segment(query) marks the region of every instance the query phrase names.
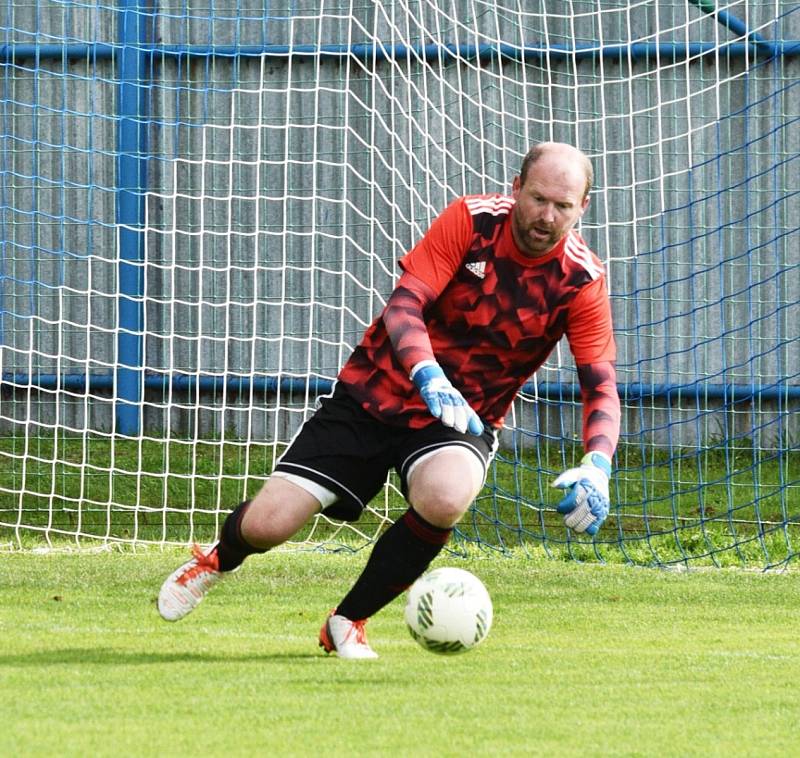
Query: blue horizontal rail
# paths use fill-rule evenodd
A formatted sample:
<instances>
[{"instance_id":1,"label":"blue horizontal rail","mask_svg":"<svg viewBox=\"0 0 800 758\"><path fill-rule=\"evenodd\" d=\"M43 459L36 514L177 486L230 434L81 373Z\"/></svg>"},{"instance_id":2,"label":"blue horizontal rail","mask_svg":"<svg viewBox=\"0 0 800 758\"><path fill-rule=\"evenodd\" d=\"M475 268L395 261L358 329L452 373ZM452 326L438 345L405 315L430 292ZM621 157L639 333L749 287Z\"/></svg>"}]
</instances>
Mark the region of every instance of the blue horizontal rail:
<instances>
[{"instance_id":1,"label":"blue horizontal rail","mask_svg":"<svg viewBox=\"0 0 800 758\"><path fill-rule=\"evenodd\" d=\"M259 57L355 58L367 62L408 59L449 62L460 60L478 60L482 62L497 60L538 61L611 59L624 62L647 59L676 60L714 56L734 58L755 57L790 57L800 55L800 40L769 41L759 37L748 42L646 42L626 44L547 45L533 44L519 46L505 43L472 45L439 44L413 45L397 44L247 45L184 46L142 44L138 49L139 53L152 60L160 58ZM123 46L104 43L45 44L0 44L0 62L34 59L100 60L115 59L123 53Z\"/></svg>"},{"instance_id":2,"label":"blue horizontal rail","mask_svg":"<svg viewBox=\"0 0 800 758\"><path fill-rule=\"evenodd\" d=\"M333 384L332 380L320 377L273 377L269 376L168 374L159 372L144 374L144 390L166 392L170 389L180 392L218 393L224 391L237 394L254 393L282 393L320 395L331 391ZM618 385L618 391L623 401L633 401L643 399L709 399L737 402L752 400L783 400L800 401L800 385L791 385L781 382L772 384L691 382L686 384L653 383L630 383ZM79 393L113 391L116 385L113 374L45 374L5 373L0 380L3 389L65 390ZM579 384L563 382L529 382L524 385L523 392L551 400L574 400L580 397Z\"/></svg>"}]
</instances>

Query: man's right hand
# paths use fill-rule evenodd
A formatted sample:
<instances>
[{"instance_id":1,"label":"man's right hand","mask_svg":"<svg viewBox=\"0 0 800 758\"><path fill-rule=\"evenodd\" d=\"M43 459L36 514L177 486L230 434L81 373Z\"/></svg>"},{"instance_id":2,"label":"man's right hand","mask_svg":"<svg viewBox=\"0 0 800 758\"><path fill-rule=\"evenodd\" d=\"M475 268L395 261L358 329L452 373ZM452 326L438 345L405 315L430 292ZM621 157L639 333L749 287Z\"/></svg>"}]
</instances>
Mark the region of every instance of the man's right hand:
<instances>
[{"instance_id":1,"label":"man's right hand","mask_svg":"<svg viewBox=\"0 0 800 758\"><path fill-rule=\"evenodd\" d=\"M434 417L439 418L444 425L453 428L462 433L468 432L474 435L480 435L483 431L483 424L477 414L469 405L461 394L448 380L439 364L434 361L422 361L413 367L410 377L418 389L429 410Z\"/></svg>"}]
</instances>

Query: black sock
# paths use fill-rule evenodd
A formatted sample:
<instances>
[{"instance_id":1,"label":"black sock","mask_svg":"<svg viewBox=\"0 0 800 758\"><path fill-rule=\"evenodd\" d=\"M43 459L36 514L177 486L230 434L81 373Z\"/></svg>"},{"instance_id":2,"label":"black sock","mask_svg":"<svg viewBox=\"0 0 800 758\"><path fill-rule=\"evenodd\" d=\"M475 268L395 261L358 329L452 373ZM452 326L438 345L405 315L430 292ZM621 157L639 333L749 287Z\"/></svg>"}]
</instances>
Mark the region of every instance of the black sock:
<instances>
[{"instance_id":1,"label":"black sock","mask_svg":"<svg viewBox=\"0 0 800 758\"><path fill-rule=\"evenodd\" d=\"M422 574L448 541L452 528L443 529L430 524L409 507L407 512L378 539L362 573L350 591L337 607L337 613L355 621L368 618L401 594L406 589Z\"/></svg>"},{"instance_id":2,"label":"black sock","mask_svg":"<svg viewBox=\"0 0 800 758\"><path fill-rule=\"evenodd\" d=\"M241 533L241 520L250 505L250 501L245 501L235 508L227 517L221 528L217 551L220 571L230 571L238 567L250 554L265 553L266 549L255 548L245 541Z\"/></svg>"}]
</instances>

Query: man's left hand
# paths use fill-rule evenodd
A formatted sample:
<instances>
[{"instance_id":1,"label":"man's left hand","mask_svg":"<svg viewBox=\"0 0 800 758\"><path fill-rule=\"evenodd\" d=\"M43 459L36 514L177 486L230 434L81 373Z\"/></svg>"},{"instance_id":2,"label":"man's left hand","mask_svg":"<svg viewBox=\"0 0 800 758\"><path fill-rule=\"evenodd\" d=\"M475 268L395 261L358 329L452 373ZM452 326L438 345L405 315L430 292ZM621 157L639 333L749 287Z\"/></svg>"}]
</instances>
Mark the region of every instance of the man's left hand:
<instances>
[{"instance_id":1,"label":"man's left hand","mask_svg":"<svg viewBox=\"0 0 800 758\"><path fill-rule=\"evenodd\" d=\"M568 491L557 507L557 511L564 515L565 525L578 533L585 532L594 537L608 515L610 507L609 488L609 479L611 471L611 461L602 453L595 451L585 455L578 467L570 469L563 473L554 481L552 486Z\"/></svg>"}]
</instances>

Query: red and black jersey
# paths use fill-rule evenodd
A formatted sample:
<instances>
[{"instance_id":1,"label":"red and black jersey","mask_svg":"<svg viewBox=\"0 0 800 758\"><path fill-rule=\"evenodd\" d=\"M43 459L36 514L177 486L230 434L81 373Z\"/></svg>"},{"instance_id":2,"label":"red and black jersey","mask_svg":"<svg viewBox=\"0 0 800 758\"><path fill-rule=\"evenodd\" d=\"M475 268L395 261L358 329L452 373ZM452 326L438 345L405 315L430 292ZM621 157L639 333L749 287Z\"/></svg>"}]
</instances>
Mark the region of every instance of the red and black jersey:
<instances>
[{"instance_id":1,"label":"red and black jersey","mask_svg":"<svg viewBox=\"0 0 800 758\"><path fill-rule=\"evenodd\" d=\"M421 428L435 421L409 378L409 368L420 359L433 358L479 416L487 423L498 428L521 386L541 366L561 338L566 335L577 364L592 364L616 360L609 301L603 266L578 234L572 230L551 251L537 258L522 256L513 240L510 221L515 199L500 195L462 197L456 200L435 220L422 240L399 262L403 270L423 283L429 292L422 315L424 338L412 343L408 351L413 357L399 356L387 330L385 318L392 306L393 295L383 313L374 321L340 373L339 380L366 411L390 424Z\"/></svg>"}]
</instances>

